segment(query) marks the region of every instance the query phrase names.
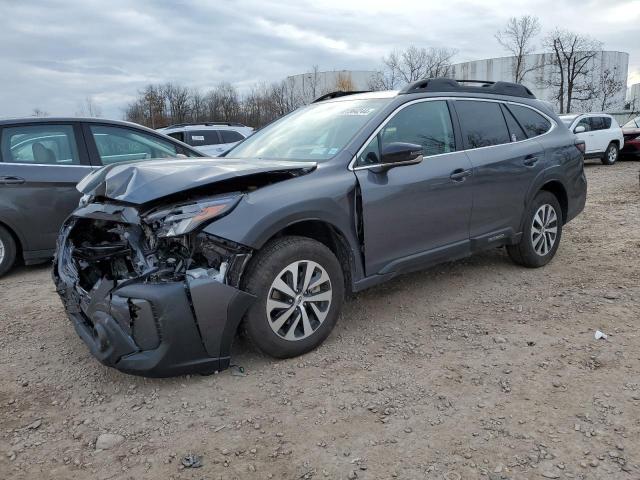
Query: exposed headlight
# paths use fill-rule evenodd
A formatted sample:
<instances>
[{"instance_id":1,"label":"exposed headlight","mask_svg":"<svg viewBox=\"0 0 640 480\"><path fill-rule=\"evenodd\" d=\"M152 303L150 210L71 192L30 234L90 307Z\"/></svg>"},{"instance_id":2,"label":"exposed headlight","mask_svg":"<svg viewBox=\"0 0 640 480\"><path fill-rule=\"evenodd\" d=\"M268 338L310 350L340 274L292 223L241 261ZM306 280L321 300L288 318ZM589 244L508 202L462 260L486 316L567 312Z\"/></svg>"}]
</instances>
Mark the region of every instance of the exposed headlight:
<instances>
[{"instance_id":1,"label":"exposed headlight","mask_svg":"<svg viewBox=\"0 0 640 480\"><path fill-rule=\"evenodd\" d=\"M192 203L176 205L167 208L163 208L154 211L144 217L145 223L156 224L156 235L159 237L173 237L183 235L193 231L200 226L226 214L234 208L240 200L241 196L236 195L232 196L220 197L213 199L205 199Z\"/></svg>"}]
</instances>

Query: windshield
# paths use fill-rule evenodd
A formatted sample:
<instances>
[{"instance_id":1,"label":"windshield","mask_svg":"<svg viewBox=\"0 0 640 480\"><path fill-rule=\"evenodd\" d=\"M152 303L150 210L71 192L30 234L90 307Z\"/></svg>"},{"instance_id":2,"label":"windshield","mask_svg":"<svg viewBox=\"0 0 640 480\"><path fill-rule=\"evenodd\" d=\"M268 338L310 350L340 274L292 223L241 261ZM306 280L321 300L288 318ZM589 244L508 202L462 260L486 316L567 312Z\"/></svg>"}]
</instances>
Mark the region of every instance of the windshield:
<instances>
[{"instance_id":1,"label":"windshield","mask_svg":"<svg viewBox=\"0 0 640 480\"><path fill-rule=\"evenodd\" d=\"M238 158L290 159L314 161L327 160L341 151L360 129L382 108L389 103L390 99L362 99L360 100L344 100L314 104L300 109L271 124L249 137L229 152L226 156Z\"/></svg>"},{"instance_id":2,"label":"windshield","mask_svg":"<svg viewBox=\"0 0 640 480\"><path fill-rule=\"evenodd\" d=\"M578 117L575 115L561 115L559 117L564 124L568 127L572 124L572 122Z\"/></svg>"},{"instance_id":3,"label":"windshield","mask_svg":"<svg viewBox=\"0 0 640 480\"><path fill-rule=\"evenodd\" d=\"M640 117L636 117L636 118L631 120L625 124L624 124L622 128L640 128Z\"/></svg>"}]
</instances>

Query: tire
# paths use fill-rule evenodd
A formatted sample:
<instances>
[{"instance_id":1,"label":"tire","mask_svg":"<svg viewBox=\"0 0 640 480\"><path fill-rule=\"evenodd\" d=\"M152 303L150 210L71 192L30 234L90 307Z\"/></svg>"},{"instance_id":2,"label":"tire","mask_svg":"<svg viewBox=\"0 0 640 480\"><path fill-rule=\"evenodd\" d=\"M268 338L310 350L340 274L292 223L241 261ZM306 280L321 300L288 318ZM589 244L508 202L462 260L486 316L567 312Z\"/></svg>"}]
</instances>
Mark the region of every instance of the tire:
<instances>
[{"instance_id":1,"label":"tire","mask_svg":"<svg viewBox=\"0 0 640 480\"><path fill-rule=\"evenodd\" d=\"M7 273L15 263L17 251L15 241L13 237L6 228L0 225L0 277Z\"/></svg>"},{"instance_id":2,"label":"tire","mask_svg":"<svg viewBox=\"0 0 640 480\"><path fill-rule=\"evenodd\" d=\"M506 246L509 257L517 264L530 268L537 268L546 265L554 256L557 250L562 236L563 216L561 207L555 195L547 191L540 191L533 199L525 215L523 233L520 243ZM540 224L544 224L544 229L540 228ZM534 229L534 223L537 228Z\"/></svg>"},{"instance_id":3,"label":"tire","mask_svg":"<svg viewBox=\"0 0 640 480\"><path fill-rule=\"evenodd\" d=\"M619 150L617 144L612 141L608 146L606 150L601 159L602 164L607 165L612 165L616 162L619 157Z\"/></svg>"},{"instance_id":4,"label":"tire","mask_svg":"<svg viewBox=\"0 0 640 480\"><path fill-rule=\"evenodd\" d=\"M344 299L344 276L338 259L324 244L308 238L295 236L285 236L270 242L254 257L244 276L243 289L258 297L245 316L243 322L243 331L251 343L264 353L277 358L288 358L301 355L315 348L325 340L336 324ZM295 288L293 282L294 272L298 272ZM306 280L306 273L309 269L313 274ZM313 288L304 289L305 283Z\"/></svg>"}]
</instances>

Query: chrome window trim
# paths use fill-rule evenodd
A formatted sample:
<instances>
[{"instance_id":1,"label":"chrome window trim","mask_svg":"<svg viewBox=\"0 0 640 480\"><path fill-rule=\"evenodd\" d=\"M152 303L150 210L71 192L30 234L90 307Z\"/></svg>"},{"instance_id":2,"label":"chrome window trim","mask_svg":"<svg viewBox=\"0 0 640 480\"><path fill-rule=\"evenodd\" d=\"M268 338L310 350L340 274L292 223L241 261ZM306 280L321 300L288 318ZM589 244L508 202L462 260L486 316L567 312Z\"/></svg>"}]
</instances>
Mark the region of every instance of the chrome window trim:
<instances>
[{"instance_id":1,"label":"chrome window trim","mask_svg":"<svg viewBox=\"0 0 640 480\"><path fill-rule=\"evenodd\" d=\"M95 169L102 168L101 166L97 166L84 164L75 164L67 165L63 164L47 163L32 163L8 162L4 162L0 160L0 165L29 166L40 167L44 166L55 167L69 168L70 167L82 167Z\"/></svg>"},{"instance_id":2,"label":"chrome window trim","mask_svg":"<svg viewBox=\"0 0 640 480\"><path fill-rule=\"evenodd\" d=\"M546 135L554 131L557 127L555 120L543 112L532 106L514 101L465 97L456 97L445 96L441 97L432 97L416 99L405 103L397 107L376 129L368 138L353 157L348 166L348 170L354 171L386 166L394 164L381 164L359 166L355 166L358 157L373 139L399 111L413 104L431 101L463 100L470 101L477 101L516 105L528 108L541 115L550 122L551 126L546 132L540 135L522 140L501 144L469 149L462 149L433 155L423 156L424 159L437 157L475 150L499 147L516 144L533 140ZM456 128L451 118L454 132Z\"/></svg>"}]
</instances>

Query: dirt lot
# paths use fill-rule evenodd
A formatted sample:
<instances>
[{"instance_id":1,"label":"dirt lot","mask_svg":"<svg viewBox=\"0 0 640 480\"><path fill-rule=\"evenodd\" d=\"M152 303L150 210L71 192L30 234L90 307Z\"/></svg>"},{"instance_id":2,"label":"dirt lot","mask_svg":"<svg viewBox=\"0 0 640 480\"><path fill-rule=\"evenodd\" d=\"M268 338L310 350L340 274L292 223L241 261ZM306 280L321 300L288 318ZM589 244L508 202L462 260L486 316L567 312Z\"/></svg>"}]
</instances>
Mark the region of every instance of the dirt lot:
<instances>
[{"instance_id":1,"label":"dirt lot","mask_svg":"<svg viewBox=\"0 0 640 480\"><path fill-rule=\"evenodd\" d=\"M249 349L242 341L236 343L234 361L245 368L244 377L238 369L207 377L197 376L152 380L124 375L95 362L68 322L53 288L48 267L20 268L0 282L0 478L113 479L306 479L536 479L541 478L640 479L640 198L638 184L639 162L624 162L608 168L596 163L586 165L590 191L584 214L566 227L558 255L548 267L530 271L512 265L502 249L401 278L363 293L349 302L333 334L321 348L301 358L276 362ZM112 433L116 445L106 450L95 449L98 435ZM200 468L183 468L181 459L190 452L202 457ZM596 328L608 334L608 340L594 340Z\"/></svg>"}]
</instances>

